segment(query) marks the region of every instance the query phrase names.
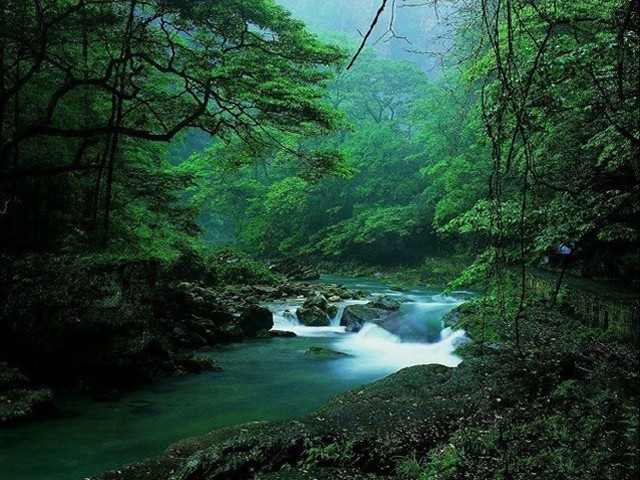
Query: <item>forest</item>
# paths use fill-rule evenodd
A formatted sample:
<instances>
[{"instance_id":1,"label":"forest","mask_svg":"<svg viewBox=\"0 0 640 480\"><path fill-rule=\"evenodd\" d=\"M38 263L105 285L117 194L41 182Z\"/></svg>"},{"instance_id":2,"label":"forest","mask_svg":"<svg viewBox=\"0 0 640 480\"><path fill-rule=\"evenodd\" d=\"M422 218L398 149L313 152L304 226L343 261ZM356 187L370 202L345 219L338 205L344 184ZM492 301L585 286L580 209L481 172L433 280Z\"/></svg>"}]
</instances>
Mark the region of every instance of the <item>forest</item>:
<instances>
[{"instance_id":1,"label":"forest","mask_svg":"<svg viewBox=\"0 0 640 480\"><path fill-rule=\"evenodd\" d=\"M640 1L629 0L0 0L0 477L15 480L293 480L636 479L640 469Z\"/></svg>"}]
</instances>

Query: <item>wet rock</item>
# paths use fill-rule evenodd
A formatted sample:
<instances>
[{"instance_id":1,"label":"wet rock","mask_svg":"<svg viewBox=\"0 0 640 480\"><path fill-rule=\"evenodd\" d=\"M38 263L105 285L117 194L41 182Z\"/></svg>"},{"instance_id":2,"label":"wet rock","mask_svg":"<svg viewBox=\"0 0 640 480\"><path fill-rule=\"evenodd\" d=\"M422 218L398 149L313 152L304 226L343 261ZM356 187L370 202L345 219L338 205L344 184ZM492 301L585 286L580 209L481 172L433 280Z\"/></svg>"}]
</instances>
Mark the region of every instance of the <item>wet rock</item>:
<instances>
[{"instance_id":1,"label":"wet rock","mask_svg":"<svg viewBox=\"0 0 640 480\"><path fill-rule=\"evenodd\" d=\"M297 337L296 333L289 331L273 330L269 330L269 335L273 337L277 337L290 338Z\"/></svg>"},{"instance_id":2,"label":"wet rock","mask_svg":"<svg viewBox=\"0 0 640 480\"><path fill-rule=\"evenodd\" d=\"M381 296L365 305L375 308L392 311L396 311L400 309L400 302L391 298L387 296Z\"/></svg>"},{"instance_id":3,"label":"wet rock","mask_svg":"<svg viewBox=\"0 0 640 480\"><path fill-rule=\"evenodd\" d=\"M306 299L303 305L304 308L318 307L320 310L325 311L328 305L328 301L326 297L322 294L318 294L313 297Z\"/></svg>"},{"instance_id":4,"label":"wet rock","mask_svg":"<svg viewBox=\"0 0 640 480\"><path fill-rule=\"evenodd\" d=\"M270 330L274 325L272 312L268 309L264 307L256 305L251 305L242 313L239 321L239 325L243 332L248 336L255 336L260 330Z\"/></svg>"},{"instance_id":5,"label":"wet rock","mask_svg":"<svg viewBox=\"0 0 640 480\"><path fill-rule=\"evenodd\" d=\"M337 295L333 295L328 298L329 303L330 302L339 302L343 299L339 296Z\"/></svg>"},{"instance_id":6,"label":"wet rock","mask_svg":"<svg viewBox=\"0 0 640 480\"><path fill-rule=\"evenodd\" d=\"M191 332L196 334L205 339L208 343L212 343L215 341L214 328L214 323L211 319L194 316L189 319L185 320L183 324L185 329Z\"/></svg>"},{"instance_id":7,"label":"wet rock","mask_svg":"<svg viewBox=\"0 0 640 480\"><path fill-rule=\"evenodd\" d=\"M216 326L215 334L220 341L225 342L235 342L244 340L245 335L243 331L238 324L234 322L230 322Z\"/></svg>"},{"instance_id":8,"label":"wet rock","mask_svg":"<svg viewBox=\"0 0 640 480\"><path fill-rule=\"evenodd\" d=\"M196 353L194 354L181 356L176 359L177 366L190 373L200 373L204 371L221 371L222 369L215 361L210 354L202 353Z\"/></svg>"},{"instance_id":9,"label":"wet rock","mask_svg":"<svg viewBox=\"0 0 640 480\"><path fill-rule=\"evenodd\" d=\"M190 332L183 343L183 346L187 348L192 348L196 349L204 347L208 345L209 343L206 338L194 332Z\"/></svg>"},{"instance_id":10,"label":"wet rock","mask_svg":"<svg viewBox=\"0 0 640 480\"><path fill-rule=\"evenodd\" d=\"M338 309L335 305L331 305L325 295L321 294L317 294L312 297L307 298L302 306L296 311L296 315L301 324L308 326L329 326L331 318L333 318L338 314Z\"/></svg>"},{"instance_id":11,"label":"wet rock","mask_svg":"<svg viewBox=\"0 0 640 480\"><path fill-rule=\"evenodd\" d=\"M322 347L312 346L305 353L305 355L311 355L320 357L325 358L343 358L351 356L343 352L337 351L327 348Z\"/></svg>"},{"instance_id":12,"label":"wet rock","mask_svg":"<svg viewBox=\"0 0 640 480\"><path fill-rule=\"evenodd\" d=\"M424 342L430 343L440 341L441 329L439 323L434 323L426 322L420 317L407 317L403 315L398 311L388 312L380 318L371 321L376 325L393 334L399 337L404 341L425 343Z\"/></svg>"},{"instance_id":13,"label":"wet rock","mask_svg":"<svg viewBox=\"0 0 640 480\"><path fill-rule=\"evenodd\" d=\"M373 307L368 304L364 305L350 305L345 308L340 321L340 325L346 327L347 332L358 332L365 323L388 316L390 311Z\"/></svg>"},{"instance_id":14,"label":"wet rock","mask_svg":"<svg viewBox=\"0 0 640 480\"><path fill-rule=\"evenodd\" d=\"M327 313L323 310L316 306L312 306L307 308L303 307L297 308L296 315L300 323L307 326L313 326L317 327L330 325L330 319Z\"/></svg>"},{"instance_id":15,"label":"wet rock","mask_svg":"<svg viewBox=\"0 0 640 480\"><path fill-rule=\"evenodd\" d=\"M267 330L264 329L260 330L253 336L258 339L262 339L271 338L270 331L268 330Z\"/></svg>"}]
</instances>

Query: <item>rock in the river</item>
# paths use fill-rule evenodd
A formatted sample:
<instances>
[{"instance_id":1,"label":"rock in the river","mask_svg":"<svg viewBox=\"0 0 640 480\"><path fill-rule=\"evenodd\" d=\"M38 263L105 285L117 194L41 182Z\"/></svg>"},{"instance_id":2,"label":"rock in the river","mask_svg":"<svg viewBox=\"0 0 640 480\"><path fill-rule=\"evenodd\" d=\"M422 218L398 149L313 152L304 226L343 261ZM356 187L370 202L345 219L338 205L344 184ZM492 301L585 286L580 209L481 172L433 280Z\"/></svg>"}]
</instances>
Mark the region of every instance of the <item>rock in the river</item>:
<instances>
[{"instance_id":1,"label":"rock in the river","mask_svg":"<svg viewBox=\"0 0 640 480\"><path fill-rule=\"evenodd\" d=\"M338 302L342 300L340 296L336 295L333 295L328 298L329 303L330 302Z\"/></svg>"},{"instance_id":2,"label":"rock in the river","mask_svg":"<svg viewBox=\"0 0 640 480\"><path fill-rule=\"evenodd\" d=\"M307 355L312 355L325 358L341 358L348 357L351 356L343 352L337 351L327 348L312 346L304 353Z\"/></svg>"},{"instance_id":3,"label":"rock in the river","mask_svg":"<svg viewBox=\"0 0 640 480\"><path fill-rule=\"evenodd\" d=\"M385 295L383 295L368 303L365 305L372 307L380 309L392 311L396 311L400 309L400 302L389 297Z\"/></svg>"},{"instance_id":4,"label":"rock in the river","mask_svg":"<svg viewBox=\"0 0 640 480\"><path fill-rule=\"evenodd\" d=\"M233 342L242 341L245 336L243 331L236 322L233 322L222 324L217 326L215 333L217 338L218 338L223 342Z\"/></svg>"},{"instance_id":5,"label":"rock in the river","mask_svg":"<svg viewBox=\"0 0 640 480\"><path fill-rule=\"evenodd\" d=\"M314 296L306 299L302 307L306 308L317 307L323 311L327 312L326 311L328 305L328 301L326 297L322 294L318 294Z\"/></svg>"},{"instance_id":6,"label":"rock in the river","mask_svg":"<svg viewBox=\"0 0 640 480\"><path fill-rule=\"evenodd\" d=\"M240 318L239 325L246 336L255 336L260 330L270 330L274 325L272 312L267 308L256 305L251 305L243 312Z\"/></svg>"},{"instance_id":7,"label":"rock in the river","mask_svg":"<svg viewBox=\"0 0 640 480\"><path fill-rule=\"evenodd\" d=\"M397 311L389 313L385 316L372 322L385 330L401 338L405 341L418 342L422 343L427 342L437 342L440 338L440 333L441 329L439 324L424 321L420 316L404 316Z\"/></svg>"},{"instance_id":8,"label":"rock in the river","mask_svg":"<svg viewBox=\"0 0 640 480\"><path fill-rule=\"evenodd\" d=\"M271 337L277 337L292 338L297 336L296 333L289 331L274 330L270 330L269 333Z\"/></svg>"},{"instance_id":9,"label":"rock in the river","mask_svg":"<svg viewBox=\"0 0 640 480\"><path fill-rule=\"evenodd\" d=\"M388 316L390 312L380 308L376 308L368 304L363 305L350 305L345 308L340 321L340 325L345 326L347 331L352 332L358 332L365 323Z\"/></svg>"},{"instance_id":10,"label":"rock in the river","mask_svg":"<svg viewBox=\"0 0 640 480\"><path fill-rule=\"evenodd\" d=\"M308 326L328 326L331 324L330 320L336 316L338 312L338 308L334 305L329 304L328 298L321 294L317 294L314 296L306 299L302 307L298 308L296 312L296 315L301 324Z\"/></svg>"},{"instance_id":11,"label":"rock in the river","mask_svg":"<svg viewBox=\"0 0 640 480\"><path fill-rule=\"evenodd\" d=\"M296 315L300 323L307 326L313 326L317 327L322 326L330 326L330 319L327 313L323 310L316 306L312 306L307 308L303 307L297 308Z\"/></svg>"},{"instance_id":12,"label":"rock in the river","mask_svg":"<svg viewBox=\"0 0 640 480\"><path fill-rule=\"evenodd\" d=\"M176 359L176 364L187 372L194 373L199 373L203 371L221 371L222 369L215 361L210 354L202 353L193 353L195 354L181 356Z\"/></svg>"}]
</instances>

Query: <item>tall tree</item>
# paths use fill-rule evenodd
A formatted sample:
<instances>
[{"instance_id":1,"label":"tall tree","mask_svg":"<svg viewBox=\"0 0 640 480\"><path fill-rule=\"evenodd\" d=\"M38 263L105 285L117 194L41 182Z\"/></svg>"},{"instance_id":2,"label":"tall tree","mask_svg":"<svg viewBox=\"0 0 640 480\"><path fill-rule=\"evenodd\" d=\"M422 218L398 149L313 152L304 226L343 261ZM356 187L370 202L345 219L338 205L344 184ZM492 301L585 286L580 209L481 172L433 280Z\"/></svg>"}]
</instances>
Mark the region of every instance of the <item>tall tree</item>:
<instances>
[{"instance_id":1,"label":"tall tree","mask_svg":"<svg viewBox=\"0 0 640 480\"><path fill-rule=\"evenodd\" d=\"M135 157L131 152L143 148L144 142L168 142L186 129L197 128L219 138L272 139L277 131L299 136L312 128L329 131L337 125L338 116L322 98L322 86L332 74L331 68L343 55L338 49L321 43L271 0L234 1L106 0L3 0L0 37L0 194L9 207L1 222L16 225L27 211L40 217L43 202L38 192L44 188L69 203L62 208L68 210L78 201L60 190L88 190L94 222L102 215L101 238L108 239L109 219L112 211L114 172ZM4 237L7 245L18 240Z\"/></svg>"}]
</instances>

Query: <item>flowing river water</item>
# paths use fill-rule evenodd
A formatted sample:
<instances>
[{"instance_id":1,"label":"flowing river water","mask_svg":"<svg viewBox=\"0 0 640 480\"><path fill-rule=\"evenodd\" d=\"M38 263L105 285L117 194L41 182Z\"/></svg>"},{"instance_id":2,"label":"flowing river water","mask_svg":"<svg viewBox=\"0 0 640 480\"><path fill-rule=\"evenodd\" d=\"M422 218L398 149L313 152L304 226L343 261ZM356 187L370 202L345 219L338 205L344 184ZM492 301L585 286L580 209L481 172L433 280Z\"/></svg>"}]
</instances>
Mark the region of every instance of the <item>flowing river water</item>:
<instances>
[{"instance_id":1,"label":"flowing river water","mask_svg":"<svg viewBox=\"0 0 640 480\"><path fill-rule=\"evenodd\" d=\"M267 305L274 313L275 329L296 332L296 338L273 338L215 347L211 352L224 371L161 379L112 401L73 397L58 401L59 414L54 418L0 431L0 480L81 480L90 475L160 453L170 444L182 438L203 434L211 430L252 421L286 419L308 413L334 395L385 376L407 366L428 363L456 366L461 360L452 352L464 332L443 329L441 319L443 315L463 302L469 295L465 292L444 297L435 291L416 288L405 293L393 292L380 282L323 275L322 282L343 284L349 288L368 291L375 295L389 295L402 302L399 331L397 336L370 323L357 333L345 333L338 320L348 304L365 303L372 299L338 302L339 312L330 327L306 327L284 314L286 309L294 313L304 299L281 301ZM342 358L323 358L305 353L312 345L350 354ZM410 340L416 334L431 341L418 343Z\"/></svg>"}]
</instances>

